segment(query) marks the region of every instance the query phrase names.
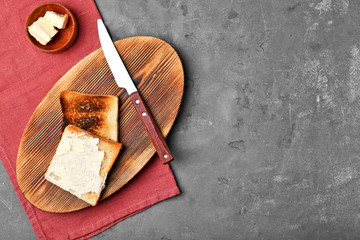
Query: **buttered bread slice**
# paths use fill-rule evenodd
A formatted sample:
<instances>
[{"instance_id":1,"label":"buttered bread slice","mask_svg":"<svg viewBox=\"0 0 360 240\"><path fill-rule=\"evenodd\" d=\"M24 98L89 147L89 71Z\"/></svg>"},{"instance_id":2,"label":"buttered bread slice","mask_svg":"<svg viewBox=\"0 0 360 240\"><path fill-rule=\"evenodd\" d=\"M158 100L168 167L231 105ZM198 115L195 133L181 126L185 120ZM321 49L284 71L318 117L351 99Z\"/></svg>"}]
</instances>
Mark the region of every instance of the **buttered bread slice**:
<instances>
[{"instance_id":1,"label":"buttered bread slice","mask_svg":"<svg viewBox=\"0 0 360 240\"><path fill-rule=\"evenodd\" d=\"M84 94L71 91L63 91L60 95L60 103L61 103L64 120L64 125L66 126L71 124L97 135L114 141L118 141L118 99L116 96L106 95L98 95Z\"/></svg>"},{"instance_id":2,"label":"buttered bread slice","mask_svg":"<svg viewBox=\"0 0 360 240\"><path fill-rule=\"evenodd\" d=\"M65 128L55 154L45 175L45 179L65 190L69 192L93 206L97 204L105 185L106 178L116 159L123 144L106 139L92 134L71 124Z\"/></svg>"}]
</instances>

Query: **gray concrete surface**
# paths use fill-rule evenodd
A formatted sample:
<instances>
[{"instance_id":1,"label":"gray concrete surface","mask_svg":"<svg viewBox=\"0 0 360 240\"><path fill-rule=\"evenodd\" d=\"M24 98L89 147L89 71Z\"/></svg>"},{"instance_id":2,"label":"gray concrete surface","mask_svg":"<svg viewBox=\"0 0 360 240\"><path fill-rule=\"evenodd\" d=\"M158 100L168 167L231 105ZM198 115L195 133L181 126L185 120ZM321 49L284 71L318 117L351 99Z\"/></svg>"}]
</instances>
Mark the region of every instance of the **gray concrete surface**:
<instances>
[{"instance_id":1,"label":"gray concrete surface","mask_svg":"<svg viewBox=\"0 0 360 240\"><path fill-rule=\"evenodd\" d=\"M199 239L360 239L360 5L360 1L354 0L187 0L123 0L97 0L98 7L113 38L118 39L139 35L148 35L158 37L170 43L178 52L184 65L186 85L184 99L178 119L168 138L169 145L176 159L171 165L182 193L120 223L91 239L148 239L152 240ZM0 167L0 239L35 239L33 232L2 167Z\"/></svg>"}]
</instances>

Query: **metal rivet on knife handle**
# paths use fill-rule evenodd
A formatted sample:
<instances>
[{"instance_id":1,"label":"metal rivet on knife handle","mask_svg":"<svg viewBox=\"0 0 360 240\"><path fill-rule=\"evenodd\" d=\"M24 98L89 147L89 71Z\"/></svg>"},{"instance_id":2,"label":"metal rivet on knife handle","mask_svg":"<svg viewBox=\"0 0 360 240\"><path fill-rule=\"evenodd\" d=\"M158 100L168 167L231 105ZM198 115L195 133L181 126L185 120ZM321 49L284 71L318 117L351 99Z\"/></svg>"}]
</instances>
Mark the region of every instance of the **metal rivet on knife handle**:
<instances>
[{"instance_id":1,"label":"metal rivet on knife handle","mask_svg":"<svg viewBox=\"0 0 360 240\"><path fill-rule=\"evenodd\" d=\"M135 92L131 94L130 93L130 98L134 104L134 106L138 114L144 117L141 117L141 121L142 121L149 136L163 164L168 163L173 160L173 158L161 132L147 107L146 106L139 93L140 92ZM139 102L139 104L136 103L137 99Z\"/></svg>"},{"instance_id":2,"label":"metal rivet on knife handle","mask_svg":"<svg viewBox=\"0 0 360 240\"><path fill-rule=\"evenodd\" d=\"M111 71L118 86L122 88L125 88L136 110L139 115L144 126L163 164L170 162L173 158L161 132L155 121L151 115L140 95L125 66L121 59L119 54L102 20L99 19L97 20L98 26L99 37L103 52L108 64Z\"/></svg>"}]
</instances>

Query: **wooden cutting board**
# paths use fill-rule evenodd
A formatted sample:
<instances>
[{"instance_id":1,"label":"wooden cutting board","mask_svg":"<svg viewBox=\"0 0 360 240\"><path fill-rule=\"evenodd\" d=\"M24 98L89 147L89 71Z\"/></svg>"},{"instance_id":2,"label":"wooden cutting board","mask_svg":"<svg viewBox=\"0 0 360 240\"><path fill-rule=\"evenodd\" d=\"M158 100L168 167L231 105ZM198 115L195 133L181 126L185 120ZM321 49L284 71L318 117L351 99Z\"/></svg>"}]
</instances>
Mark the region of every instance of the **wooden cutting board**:
<instances>
[{"instance_id":1,"label":"wooden cutting board","mask_svg":"<svg viewBox=\"0 0 360 240\"><path fill-rule=\"evenodd\" d=\"M44 175L55 152L61 136L62 124L62 113L59 98L60 91L67 90L90 94L119 95L119 142L123 143L123 147L106 181L106 185L101 200L105 199L120 189L142 169L154 154L155 150L125 90L118 88L111 73L101 49L98 49L86 57L69 70L52 88L37 107L29 121L23 134L18 152L16 170L19 187L29 201L36 207L49 212L69 212L85 208L90 205L45 180ZM132 37L114 42L124 62L138 89L164 136L168 135L177 115L183 95L184 85L184 76L181 62L175 50L168 43L153 37Z\"/></svg>"}]
</instances>

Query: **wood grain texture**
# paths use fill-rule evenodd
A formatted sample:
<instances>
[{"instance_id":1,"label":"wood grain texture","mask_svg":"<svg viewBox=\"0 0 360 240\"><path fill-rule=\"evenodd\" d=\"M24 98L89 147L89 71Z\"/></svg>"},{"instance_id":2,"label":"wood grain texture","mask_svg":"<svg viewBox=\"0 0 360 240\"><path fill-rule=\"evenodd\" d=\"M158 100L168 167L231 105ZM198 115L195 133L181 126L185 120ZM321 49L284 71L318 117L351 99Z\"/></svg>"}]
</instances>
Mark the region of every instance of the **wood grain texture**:
<instances>
[{"instance_id":1,"label":"wood grain texture","mask_svg":"<svg viewBox=\"0 0 360 240\"><path fill-rule=\"evenodd\" d=\"M147 132L154 146L157 153L163 164L166 164L173 160L173 157L159 128L158 128L156 123L151 114L151 113L142 99L139 93L140 92L133 92L129 96L139 116L142 121Z\"/></svg>"},{"instance_id":2,"label":"wood grain texture","mask_svg":"<svg viewBox=\"0 0 360 240\"><path fill-rule=\"evenodd\" d=\"M101 49L98 49L83 59L67 72L52 88L35 110L24 132L18 151L16 170L19 186L24 195L34 206L49 212L69 212L81 209L90 205L45 180L44 175L56 150L60 137L62 126L62 115L59 97L61 91L68 90L91 94L117 95L119 99L119 142L123 143L123 147L107 179L105 188L102 195L101 200L105 199L120 189L141 170L155 153L155 149L151 142L141 121L125 90L118 88L111 73ZM184 76L181 62L175 50L167 43L159 39L151 37L133 37L114 42L142 97L164 136L167 136L175 120L182 100L184 85Z\"/></svg>"}]
</instances>

